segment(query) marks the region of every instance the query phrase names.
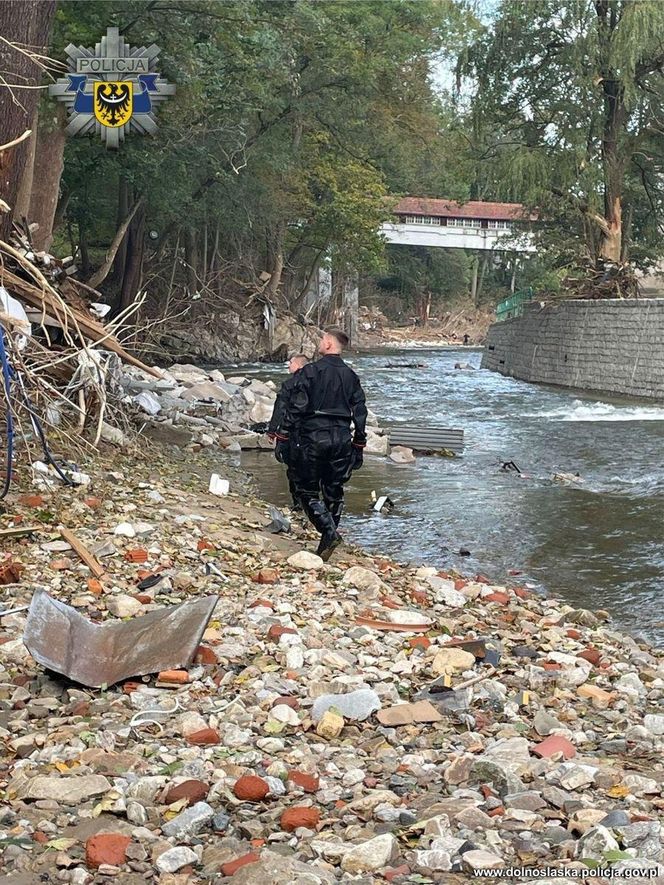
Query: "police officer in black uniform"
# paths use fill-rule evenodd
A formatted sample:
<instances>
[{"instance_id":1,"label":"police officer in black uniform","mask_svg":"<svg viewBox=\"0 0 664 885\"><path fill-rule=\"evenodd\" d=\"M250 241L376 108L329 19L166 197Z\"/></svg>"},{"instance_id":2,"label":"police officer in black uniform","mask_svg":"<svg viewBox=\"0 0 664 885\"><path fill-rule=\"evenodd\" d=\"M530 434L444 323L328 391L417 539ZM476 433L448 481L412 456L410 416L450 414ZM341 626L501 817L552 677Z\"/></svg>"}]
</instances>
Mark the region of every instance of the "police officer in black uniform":
<instances>
[{"instance_id":1,"label":"police officer in black uniform","mask_svg":"<svg viewBox=\"0 0 664 885\"><path fill-rule=\"evenodd\" d=\"M317 552L326 562L342 540L337 530L343 509L344 486L354 469L361 467L366 439L367 411L364 392L356 374L340 356L349 339L342 329L330 328L324 332L319 348L320 359L306 366L297 373L277 438L276 457L289 463L292 471L296 493L309 519L322 535ZM351 420L355 430L351 436Z\"/></svg>"},{"instance_id":2,"label":"police officer in black uniform","mask_svg":"<svg viewBox=\"0 0 664 885\"><path fill-rule=\"evenodd\" d=\"M289 375L284 381L277 395L272 415L268 426L267 433L269 439L276 440L282 424L287 404L293 391L296 373L310 362L304 354L296 354L289 359L288 367ZM299 510L302 506L297 496L294 484L292 467L286 463L289 488L293 503L293 509Z\"/></svg>"}]
</instances>

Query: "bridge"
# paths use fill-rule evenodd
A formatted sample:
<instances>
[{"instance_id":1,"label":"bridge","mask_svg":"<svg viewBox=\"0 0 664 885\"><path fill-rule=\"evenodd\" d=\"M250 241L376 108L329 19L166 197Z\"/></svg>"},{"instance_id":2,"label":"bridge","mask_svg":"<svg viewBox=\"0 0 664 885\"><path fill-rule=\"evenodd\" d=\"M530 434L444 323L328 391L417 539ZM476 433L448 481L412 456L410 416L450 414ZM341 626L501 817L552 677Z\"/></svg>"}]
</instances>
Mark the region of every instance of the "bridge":
<instances>
[{"instance_id":1,"label":"bridge","mask_svg":"<svg viewBox=\"0 0 664 885\"><path fill-rule=\"evenodd\" d=\"M381 232L388 244L406 246L419 246L462 249L474 252L534 253L536 248L531 226L537 218L521 204L478 201L461 203L448 200L407 196L401 199L393 209L394 219L381 225ZM321 261L317 272L311 279L305 306L307 316L314 316L314 311L329 303L332 296L332 268L328 259ZM352 340L356 337L359 294L357 274L347 276L343 281L342 310L344 318L343 322ZM474 263L473 292L477 281L478 260ZM513 291L516 268L516 258L513 262L512 285Z\"/></svg>"},{"instance_id":2,"label":"bridge","mask_svg":"<svg viewBox=\"0 0 664 885\"><path fill-rule=\"evenodd\" d=\"M430 198L404 197L394 208L395 221L382 224L381 232L389 244L397 245L457 248L474 251L535 252L536 248L529 224L536 219L520 204L477 201L461 202Z\"/></svg>"}]
</instances>

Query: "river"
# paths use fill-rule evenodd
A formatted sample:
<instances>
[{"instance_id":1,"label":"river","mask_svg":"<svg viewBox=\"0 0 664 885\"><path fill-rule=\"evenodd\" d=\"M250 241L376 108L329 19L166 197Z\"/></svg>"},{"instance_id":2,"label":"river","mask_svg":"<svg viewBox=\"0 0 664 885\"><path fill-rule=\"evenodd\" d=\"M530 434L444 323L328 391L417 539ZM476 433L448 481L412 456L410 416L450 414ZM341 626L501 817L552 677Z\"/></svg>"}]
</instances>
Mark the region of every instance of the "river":
<instances>
[{"instance_id":1,"label":"river","mask_svg":"<svg viewBox=\"0 0 664 885\"><path fill-rule=\"evenodd\" d=\"M397 466L385 458L366 456L364 469L355 473L348 487L345 531L354 542L402 561L425 563L470 574L481 572L494 581L519 581L561 598L573 606L609 610L618 626L659 645L664 645L664 467L661 456L664 440L664 405L609 399L525 383L480 369L480 352L420 349L355 357L350 361L363 380L369 406L383 422L408 421L463 428L466 450L459 458L419 457L415 465ZM281 468L268 453L243 453L243 463L255 476L263 494L280 506L289 501ZM371 491L391 496L396 508L386 516L371 512ZM284 367L246 367L242 370L278 379ZM555 473L580 474L580 482L562 483L551 479ZM424 368L387 368L388 363L424 362ZM522 473L502 471L501 464L513 460ZM471 363L475 370L454 370L457 362Z\"/></svg>"}]
</instances>

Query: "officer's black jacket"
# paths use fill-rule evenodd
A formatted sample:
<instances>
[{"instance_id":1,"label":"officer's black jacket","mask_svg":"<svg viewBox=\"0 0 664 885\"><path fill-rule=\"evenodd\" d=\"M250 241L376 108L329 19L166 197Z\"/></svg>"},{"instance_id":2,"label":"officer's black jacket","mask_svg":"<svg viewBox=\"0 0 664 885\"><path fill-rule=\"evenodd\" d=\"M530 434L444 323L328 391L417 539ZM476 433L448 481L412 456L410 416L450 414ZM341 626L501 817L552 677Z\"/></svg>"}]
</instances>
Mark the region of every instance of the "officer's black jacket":
<instances>
[{"instance_id":1,"label":"officer's black jacket","mask_svg":"<svg viewBox=\"0 0 664 885\"><path fill-rule=\"evenodd\" d=\"M349 426L352 419L355 427L354 442L361 444L366 443L366 427L367 411L364 392L357 375L338 355L328 354L301 369L295 377L295 382L287 402L281 427L286 433L297 429L306 432L324 428L331 423Z\"/></svg>"},{"instance_id":2,"label":"officer's black jacket","mask_svg":"<svg viewBox=\"0 0 664 885\"><path fill-rule=\"evenodd\" d=\"M298 373L295 373L288 376L283 382L277 396L268 428L268 433L277 433L282 427L286 405L293 391L296 377Z\"/></svg>"}]
</instances>

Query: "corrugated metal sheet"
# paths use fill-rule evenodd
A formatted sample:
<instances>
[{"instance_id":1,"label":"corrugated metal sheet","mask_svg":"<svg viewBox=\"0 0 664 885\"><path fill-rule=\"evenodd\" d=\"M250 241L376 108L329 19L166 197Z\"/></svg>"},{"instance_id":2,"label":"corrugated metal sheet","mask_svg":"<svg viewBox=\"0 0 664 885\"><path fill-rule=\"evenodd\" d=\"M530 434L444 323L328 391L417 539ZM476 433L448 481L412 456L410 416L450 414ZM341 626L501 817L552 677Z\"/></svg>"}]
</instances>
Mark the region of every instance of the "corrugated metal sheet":
<instances>
[{"instance_id":1,"label":"corrugated metal sheet","mask_svg":"<svg viewBox=\"0 0 664 885\"><path fill-rule=\"evenodd\" d=\"M404 425L395 425L389 428L389 437L390 445L399 445L422 451L434 451L446 449L456 452L462 452L464 445L463 439L464 435L463 430L434 426L423 427L403 424Z\"/></svg>"}]
</instances>

